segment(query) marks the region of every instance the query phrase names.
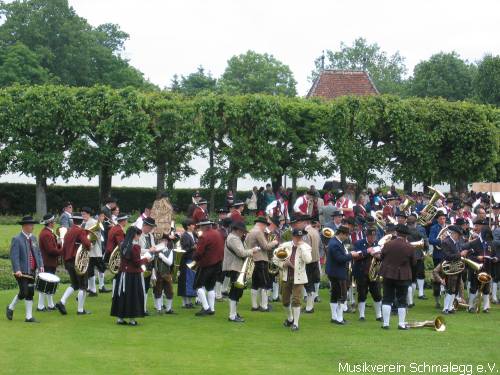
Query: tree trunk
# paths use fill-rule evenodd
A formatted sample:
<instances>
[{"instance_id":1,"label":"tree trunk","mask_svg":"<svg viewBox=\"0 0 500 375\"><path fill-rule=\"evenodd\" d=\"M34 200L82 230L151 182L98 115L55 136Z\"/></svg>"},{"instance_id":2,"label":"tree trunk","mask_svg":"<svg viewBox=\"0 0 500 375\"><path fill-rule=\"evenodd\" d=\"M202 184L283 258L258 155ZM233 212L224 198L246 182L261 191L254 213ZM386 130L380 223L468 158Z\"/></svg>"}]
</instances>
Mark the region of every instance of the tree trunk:
<instances>
[{"instance_id":1,"label":"tree trunk","mask_svg":"<svg viewBox=\"0 0 500 375\"><path fill-rule=\"evenodd\" d=\"M404 180L404 192L407 193L411 193L412 191L412 179L410 178L408 178Z\"/></svg>"},{"instance_id":2,"label":"tree trunk","mask_svg":"<svg viewBox=\"0 0 500 375\"><path fill-rule=\"evenodd\" d=\"M278 192L278 190L282 185L283 175L281 174L277 174L272 176L272 188L274 193Z\"/></svg>"},{"instance_id":3,"label":"tree trunk","mask_svg":"<svg viewBox=\"0 0 500 375\"><path fill-rule=\"evenodd\" d=\"M297 198L297 178L296 176L292 176L292 200L289 204L293 202L294 203Z\"/></svg>"},{"instance_id":4,"label":"tree trunk","mask_svg":"<svg viewBox=\"0 0 500 375\"><path fill-rule=\"evenodd\" d=\"M47 209L46 188L47 188L46 181L46 177L36 176L36 215L39 219L40 218L47 213Z\"/></svg>"},{"instance_id":5,"label":"tree trunk","mask_svg":"<svg viewBox=\"0 0 500 375\"><path fill-rule=\"evenodd\" d=\"M460 179L457 184L457 189L459 193L467 192L467 186L468 184L466 180Z\"/></svg>"},{"instance_id":6,"label":"tree trunk","mask_svg":"<svg viewBox=\"0 0 500 375\"><path fill-rule=\"evenodd\" d=\"M165 190L165 182L166 170L166 166L165 162L162 160L158 162L157 167L157 174L156 189L157 197L159 197Z\"/></svg>"},{"instance_id":7,"label":"tree trunk","mask_svg":"<svg viewBox=\"0 0 500 375\"><path fill-rule=\"evenodd\" d=\"M429 188L427 187L432 186L432 181L428 180L427 180L423 182L423 192L426 194L430 193L429 192Z\"/></svg>"},{"instance_id":8,"label":"tree trunk","mask_svg":"<svg viewBox=\"0 0 500 375\"><path fill-rule=\"evenodd\" d=\"M450 193L455 193L456 191L456 182L452 180L449 183L450 189Z\"/></svg>"},{"instance_id":9,"label":"tree trunk","mask_svg":"<svg viewBox=\"0 0 500 375\"><path fill-rule=\"evenodd\" d=\"M174 193L174 187L176 180L175 182L174 174L169 171L167 167L166 180L166 189L169 195L172 196Z\"/></svg>"},{"instance_id":10,"label":"tree trunk","mask_svg":"<svg viewBox=\"0 0 500 375\"><path fill-rule=\"evenodd\" d=\"M237 167L235 166L233 162L229 162L229 169L227 179L227 189L232 191L234 196L236 196L237 189L238 173Z\"/></svg>"},{"instance_id":11,"label":"tree trunk","mask_svg":"<svg viewBox=\"0 0 500 375\"><path fill-rule=\"evenodd\" d=\"M112 175L111 175L108 167L106 166L101 166L101 169L99 177L99 198L100 202L99 203L101 207L106 199L106 198L110 197L111 191L112 179Z\"/></svg>"},{"instance_id":12,"label":"tree trunk","mask_svg":"<svg viewBox=\"0 0 500 375\"><path fill-rule=\"evenodd\" d=\"M345 191L346 187L346 176L344 172L342 167L340 167L340 185L341 189Z\"/></svg>"},{"instance_id":13,"label":"tree trunk","mask_svg":"<svg viewBox=\"0 0 500 375\"><path fill-rule=\"evenodd\" d=\"M214 212L215 206L215 186L214 165L214 152L213 148L210 148L209 153L209 167L210 171L209 182L210 195L209 200L209 212Z\"/></svg>"}]
</instances>

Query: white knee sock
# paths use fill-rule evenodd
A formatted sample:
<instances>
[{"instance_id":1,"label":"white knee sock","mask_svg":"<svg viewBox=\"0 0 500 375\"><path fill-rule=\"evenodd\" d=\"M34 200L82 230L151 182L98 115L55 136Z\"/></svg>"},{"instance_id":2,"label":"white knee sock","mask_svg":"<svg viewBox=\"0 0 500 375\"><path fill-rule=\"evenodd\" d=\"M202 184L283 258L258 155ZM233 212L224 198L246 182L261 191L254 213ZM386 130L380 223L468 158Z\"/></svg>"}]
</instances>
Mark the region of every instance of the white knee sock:
<instances>
[{"instance_id":1,"label":"white knee sock","mask_svg":"<svg viewBox=\"0 0 500 375\"><path fill-rule=\"evenodd\" d=\"M78 307L77 311L79 312L83 312L84 310L85 295L86 295L85 291L81 290L79 290L78 293Z\"/></svg>"},{"instance_id":2,"label":"white knee sock","mask_svg":"<svg viewBox=\"0 0 500 375\"><path fill-rule=\"evenodd\" d=\"M214 290L212 290L207 292L207 299L209 307L212 312L215 311L215 303L216 295Z\"/></svg>"},{"instance_id":3,"label":"white knee sock","mask_svg":"<svg viewBox=\"0 0 500 375\"><path fill-rule=\"evenodd\" d=\"M293 317L294 325L299 326L299 322L300 314L301 307L300 306L298 307L294 307L292 308L293 312Z\"/></svg>"},{"instance_id":4,"label":"white knee sock","mask_svg":"<svg viewBox=\"0 0 500 375\"><path fill-rule=\"evenodd\" d=\"M344 320L343 317L344 310L343 308L343 304L339 304L337 310L337 321L342 322Z\"/></svg>"},{"instance_id":5,"label":"white knee sock","mask_svg":"<svg viewBox=\"0 0 500 375\"><path fill-rule=\"evenodd\" d=\"M54 308L55 306L53 300L53 295L47 295L47 304L49 308Z\"/></svg>"},{"instance_id":6,"label":"white knee sock","mask_svg":"<svg viewBox=\"0 0 500 375\"><path fill-rule=\"evenodd\" d=\"M222 297L222 283L217 281L215 284L215 295L217 299L223 298Z\"/></svg>"},{"instance_id":7,"label":"white knee sock","mask_svg":"<svg viewBox=\"0 0 500 375\"><path fill-rule=\"evenodd\" d=\"M314 306L314 298L315 298L313 293L311 293L307 295L306 304L306 311L310 311L313 310Z\"/></svg>"},{"instance_id":8,"label":"white knee sock","mask_svg":"<svg viewBox=\"0 0 500 375\"><path fill-rule=\"evenodd\" d=\"M382 303L381 301L377 302L374 302L374 306L375 314L377 319L381 317L382 317L382 313L381 309Z\"/></svg>"},{"instance_id":9,"label":"white knee sock","mask_svg":"<svg viewBox=\"0 0 500 375\"><path fill-rule=\"evenodd\" d=\"M347 301L343 303L339 306L341 306L343 311L347 311L348 310Z\"/></svg>"},{"instance_id":10,"label":"white knee sock","mask_svg":"<svg viewBox=\"0 0 500 375\"><path fill-rule=\"evenodd\" d=\"M293 320L293 313L291 305L289 305L285 307L287 311L287 318L289 322L292 322Z\"/></svg>"},{"instance_id":11,"label":"white knee sock","mask_svg":"<svg viewBox=\"0 0 500 375\"><path fill-rule=\"evenodd\" d=\"M146 312L148 311L147 307L148 293L145 292L144 297L144 311Z\"/></svg>"},{"instance_id":12,"label":"white knee sock","mask_svg":"<svg viewBox=\"0 0 500 375\"><path fill-rule=\"evenodd\" d=\"M333 320L337 320L337 315L338 303L330 303L331 313L331 319Z\"/></svg>"},{"instance_id":13,"label":"white knee sock","mask_svg":"<svg viewBox=\"0 0 500 375\"><path fill-rule=\"evenodd\" d=\"M452 310L453 307L454 295L448 294L446 294L444 300L443 307L443 311L448 311Z\"/></svg>"},{"instance_id":14,"label":"white knee sock","mask_svg":"<svg viewBox=\"0 0 500 375\"><path fill-rule=\"evenodd\" d=\"M229 301L229 318L231 319L235 319L236 317L237 312L236 309L236 301L230 300Z\"/></svg>"},{"instance_id":15,"label":"white knee sock","mask_svg":"<svg viewBox=\"0 0 500 375\"><path fill-rule=\"evenodd\" d=\"M223 293L227 293L229 289L230 282L230 278L226 276L223 281L222 286L222 291Z\"/></svg>"},{"instance_id":16,"label":"white knee sock","mask_svg":"<svg viewBox=\"0 0 500 375\"><path fill-rule=\"evenodd\" d=\"M469 308L473 308L474 306L475 299L476 295L475 293L470 293L469 296Z\"/></svg>"},{"instance_id":17,"label":"white knee sock","mask_svg":"<svg viewBox=\"0 0 500 375\"><path fill-rule=\"evenodd\" d=\"M25 307L26 319L31 319L32 317L32 313L33 301L31 300L25 300Z\"/></svg>"},{"instance_id":18,"label":"white knee sock","mask_svg":"<svg viewBox=\"0 0 500 375\"><path fill-rule=\"evenodd\" d=\"M354 297L354 288L351 286L348 290L348 301L350 305L354 305L355 302Z\"/></svg>"},{"instance_id":19,"label":"white knee sock","mask_svg":"<svg viewBox=\"0 0 500 375\"><path fill-rule=\"evenodd\" d=\"M162 309L162 299L161 297L159 298L154 298L154 302L155 308L157 311L161 311Z\"/></svg>"},{"instance_id":20,"label":"white knee sock","mask_svg":"<svg viewBox=\"0 0 500 375\"><path fill-rule=\"evenodd\" d=\"M251 290L251 300L252 308L254 308L254 309L259 307L257 303L258 290L252 289Z\"/></svg>"},{"instance_id":21,"label":"white knee sock","mask_svg":"<svg viewBox=\"0 0 500 375\"><path fill-rule=\"evenodd\" d=\"M366 302L359 302L358 305L359 313L359 317L361 318L365 318L365 310Z\"/></svg>"},{"instance_id":22,"label":"white knee sock","mask_svg":"<svg viewBox=\"0 0 500 375\"><path fill-rule=\"evenodd\" d=\"M383 326L389 326L391 311L391 305L382 305L382 312L383 322Z\"/></svg>"},{"instance_id":23,"label":"white knee sock","mask_svg":"<svg viewBox=\"0 0 500 375\"><path fill-rule=\"evenodd\" d=\"M166 299L166 311L168 311L172 310L173 300L174 299Z\"/></svg>"},{"instance_id":24,"label":"white knee sock","mask_svg":"<svg viewBox=\"0 0 500 375\"><path fill-rule=\"evenodd\" d=\"M207 296L204 288L199 288L197 291L198 300L199 300L202 305L202 307L204 310L208 310L209 309L209 305L207 300Z\"/></svg>"},{"instance_id":25,"label":"white knee sock","mask_svg":"<svg viewBox=\"0 0 500 375\"><path fill-rule=\"evenodd\" d=\"M399 326L404 327L406 326L405 318L406 316L406 308L398 308L398 314L399 322Z\"/></svg>"},{"instance_id":26,"label":"white knee sock","mask_svg":"<svg viewBox=\"0 0 500 375\"><path fill-rule=\"evenodd\" d=\"M74 291L73 287L69 286L65 291L61 299L61 303L64 305L66 305L67 299L71 296Z\"/></svg>"},{"instance_id":27,"label":"white knee sock","mask_svg":"<svg viewBox=\"0 0 500 375\"><path fill-rule=\"evenodd\" d=\"M482 298L483 298L482 304L483 303L482 307L483 311L490 308L490 304L489 295L483 294Z\"/></svg>"},{"instance_id":28,"label":"white knee sock","mask_svg":"<svg viewBox=\"0 0 500 375\"><path fill-rule=\"evenodd\" d=\"M39 292L38 295L38 309L43 309L45 306L45 298L46 294L44 293Z\"/></svg>"},{"instance_id":29,"label":"white knee sock","mask_svg":"<svg viewBox=\"0 0 500 375\"><path fill-rule=\"evenodd\" d=\"M16 305L17 304L19 300L18 298L18 294L16 294L9 306L10 311L11 310L14 310Z\"/></svg>"},{"instance_id":30,"label":"white knee sock","mask_svg":"<svg viewBox=\"0 0 500 375\"><path fill-rule=\"evenodd\" d=\"M272 298L273 300L277 300L279 297L279 284L275 282L273 282L272 287Z\"/></svg>"},{"instance_id":31,"label":"white knee sock","mask_svg":"<svg viewBox=\"0 0 500 375\"><path fill-rule=\"evenodd\" d=\"M425 279L417 279L418 292L418 296L420 297L424 295L424 289Z\"/></svg>"},{"instance_id":32,"label":"white knee sock","mask_svg":"<svg viewBox=\"0 0 500 375\"><path fill-rule=\"evenodd\" d=\"M260 289L261 297L261 305L263 309L267 309L268 307L268 298L267 289Z\"/></svg>"},{"instance_id":33,"label":"white knee sock","mask_svg":"<svg viewBox=\"0 0 500 375\"><path fill-rule=\"evenodd\" d=\"M314 284L315 290L315 297L319 296L319 291L320 283L316 283Z\"/></svg>"},{"instance_id":34,"label":"white knee sock","mask_svg":"<svg viewBox=\"0 0 500 375\"><path fill-rule=\"evenodd\" d=\"M494 282L492 284L492 301L494 302L498 302L498 295L497 297L498 289L498 283Z\"/></svg>"},{"instance_id":35,"label":"white knee sock","mask_svg":"<svg viewBox=\"0 0 500 375\"><path fill-rule=\"evenodd\" d=\"M413 297L412 286L409 286L407 292L407 301L408 305L413 305Z\"/></svg>"},{"instance_id":36,"label":"white knee sock","mask_svg":"<svg viewBox=\"0 0 500 375\"><path fill-rule=\"evenodd\" d=\"M413 298L417 287L417 284L415 283L413 283L411 284L413 296Z\"/></svg>"},{"instance_id":37,"label":"white knee sock","mask_svg":"<svg viewBox=\"0 0 500 375\"><path fill-rule=\"evenodd\" d=\"M100 289L105 286L104 279L104 273L100 272L98 272L98 277L99 289Z\"/></svg>"},{"instance_id":38,"label":"white knee sock","mask_svg":"<svg viewBox=\"0 0 500 375\"><path fill-rule=\"evenodd\" d=\"M97 277L93 276L88 279L88 288L91 292L95 293L97 292L96 287L96 278Z\"/></svg>"}]
</instances>

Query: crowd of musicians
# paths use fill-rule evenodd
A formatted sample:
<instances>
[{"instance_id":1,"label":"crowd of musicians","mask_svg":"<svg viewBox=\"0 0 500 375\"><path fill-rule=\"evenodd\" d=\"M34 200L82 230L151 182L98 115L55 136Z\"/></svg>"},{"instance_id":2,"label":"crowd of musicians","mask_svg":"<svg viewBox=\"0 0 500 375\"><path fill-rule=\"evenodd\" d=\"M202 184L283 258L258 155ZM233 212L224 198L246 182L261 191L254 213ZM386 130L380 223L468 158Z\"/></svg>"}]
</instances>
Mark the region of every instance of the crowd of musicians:
<instances>
[{"instance_id":1,"label":"crowd of musicians","mask_svg":"<svg viewBox=\"0 0 500 375\"><path fill-rule=\"evenodd\" d=\"M420 300L425 300L425 259L432 258L434 268L431 280L436 307L444 314L452 314L459 310L489 312L491 303L496 304L500 277L500 225L500 205L486 194L478 194L471 199L447 198L440 193L431 197L420 193L413 196L399 196L395 190L385 194L361 195L354 203L344 191L327 192L323 197L312 187L292 204L283 190L271 195L269 189L255 190L244 203L228 195L227 207L216 210L217 220L210 221L205 198L195 194L181 229L171 223L172 212L167 219L147 207L133 224L129 224L129 216L120 213L116 199L109 198L97 213L86 206L76 212L68 201L59 217L49 213L41 220L44 227L37 238L32 231L37 221L27 215L20 221L21 233L12 239L11 256L13 272L20 290L6 309L7 319L12 320L17 302L25 300L25 322L37 322L32 313L37 274L55 274L58 267L65 267L71 281L58 301L54 301L54 292L38 291L37 312L57 311L66 316L73 300L69 298L76 292L76 314L86 316L85 299L103 293L111 293L111 313L120 325L137 325L136 319L151 314L173 314L174 280L184 309L200 308L194 315L201 317L215 315L217 301L228 301L228 322L241 323L245 321L237 306L248 284L252 310L255 314L270 312L274 302L281 302L285 311L284 326L298 331L301 313L314 314L316 304L320 302L319 290L322 274L327 276L330 289L331 323L345 325L344 312L358 312L360 322L366 321L367 294L372 296L374 317L385 330L389 328L391 315L398 315L398 329L407 329L406 312ZM104 275L115 250L119 252L119 268L114 276L111 289L106 289ZM83 274L75 260L80 247L89 252L88 266ZM244 214L249 210L256 215L250 228L246 225ZM165 195L157 200L166 207L173 207ZM63 239L56 230L56 220L65 231ZM148 305L148 297L152 293L153 303Z\"/></svg>"}]
</instances>

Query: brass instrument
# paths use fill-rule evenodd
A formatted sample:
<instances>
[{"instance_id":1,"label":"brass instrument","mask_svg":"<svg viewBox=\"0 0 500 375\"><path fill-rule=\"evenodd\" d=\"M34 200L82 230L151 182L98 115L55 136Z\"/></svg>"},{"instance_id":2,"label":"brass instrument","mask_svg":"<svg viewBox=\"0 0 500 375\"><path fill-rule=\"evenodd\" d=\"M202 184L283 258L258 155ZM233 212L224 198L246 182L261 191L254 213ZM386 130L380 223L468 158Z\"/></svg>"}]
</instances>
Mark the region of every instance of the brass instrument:
<instances>
[{"instance_id":1,"label":"brass instrument","mask_svg":"<svg viewBox=\"0 0 500 375\"><path fill-rule=\"evenodd\" d=\"M273 251L273 257L274 257L280 262L284 262L288 260L290 258L291 254L290 242L288 242L283 244L280 246Z\"/></svg>"},{"instance_id":2,"label":"brass instrument","mask_svg":"<svg viewBox=\"0 0 500 375\"><path fill-rule=\"evenodd\" d=\"M404 212L408 210L417 203L411 198L412 197L406 196L406 198L404 202L399 206L400 210Z\"/></svg>"},{"instance_id":3,"label":"brass instrument","mask_svg":"<svg viewBox=\"0 0 500 375\"><path fill-rule=\"evenodd\" d=\"M440 199L445 199L445 195L436 189L432 187L428 186L429 190L434 192L431 198L428 203L421 212L417 220L417 223L423 226L425 226L431 223L433 219L437 212L437 208L433 205Z\"/></svg>"},{"instance_id":4,"label":"brass instrument","mask_svg":"<svg viewBox=\"0 0 500 375\"><path fill-rule=\"evenodd\" d=\"M120 246L116 246L112 252L109 259L108 266L109 269L112 274L117 274L119 270L121 262L121 257Z\"/></svg>"},{"instance_id":5,"label":"brass instrument","mask_svg":"<svg viewBox=\"0 0 500 375\"><path fill-rule=\"evenodd\" d=\"M323 229L322 227L321 233L324 238L330 239L334 237L335 235L335 231L332 229L328 227L324 227Z\"/></svg>"},{"instance_id":6,"label":"brass instrument","mask_svg":"<svg viewBox=\"0 0 500 375\"><path fill-rule=\"evenodd\" d=\"M425 243L424 239L420 239L422 240L411 242L408 243L416 250L422 250L424 248L425 244Z\"/></svg>"},{"instance_id":7,"label":"brass instrument","mask_svg":"<svg viewBox=\"0 0 500 375\"><path fill-rule=\"evenodd\" d=\"M380 269L382 263L380 259L372 255L372 257L368 273L368 277L371 282L377 281L378 282L382 281L382 277L379 275ZM379 247L381 251L385 244L391 240L393 239L393 235L389 234L387 234L380 239L378 243L378 247Z\"/></svg>"},{"instance_id":8,"label":"brass instrument","mask_svg":"<svg viewBox=\"0 0 500 375\"><path fill-rule=\"evenodd\" d=\"M89 264L90 257L89 256L89 249L84 248L81 243L77 250L75 258L75 272L79 275L84 275L87 271ZM101 231L104 230L103 225L99 222L98 222L90 228L85 230L88 232L87 237L91 243L95 243L101 236Z\"/></svg>"},{"instance_id":9,"label":"brass instrument","mask_svg":"<svg viewBox=\"0 0 500 375\"><path fill-rule=\"evenodd\" d=\"M445 226L439 233L437 237L437 239L441 240L441 241L445 239L445 238L449 236L448 226Z\"/></svg>"},{"instance_id":10,"label":"brass instrument","mask_svg":"<svg viewBox=\"0 0 500 375\"><path fill-rule=\"evenodd\" d=\"M458 302L460 301L455 298L453 302L453 308L456 312L457 311L461 309L462 309L467 311L469 307L470 306L466 303Z\"/></svg>"},{"instance_id":11,"label":"brass instrument","mask_svg":"<svg viewBox=\"0 0 500 375\"><path fill-rule=\"evenodd\" d=\"M245 288L249 280L251 280L254 268L254 263L253 258L253 256L246 257L241 270L236 281L235 281L234 285L236 288L243 289Z\"/></svg>"},{"instance_id":12,"label":"brass instrument","mask_svg":"<svg viewBox=\"0 0 500 375\"><path fill-rule=\"evenodd\" d=\"M441 316L437 316L434 320L430 320L418 322L410 322L406 323L406 327L409 328L419 328L428 327L432 328L437 332L443 332L446 330L446 326L444 318Z\"/></svg>"},{"instance_id":13,"label":"brass instrument","mask_svg":"<svg viewBox=\"0 0 500 375\"><path fill-rule=\"evenodd\" d=\"M375 211L375 220L376 224L381 230L385 230L386 223L383 217L383 210L377 210L379 211Z\"/></svg>"},{"instance_id":14,"label":"brass instrument","mask_svg":"<svg viewBox=\"0 0 500 375\"><path fill-rule=\"evenodd\" d=\"M186 266L190 269L194 271L197 269L197 262L194 260L190 261L192 262L186 263Z\"/></svg>"}]
</instances>

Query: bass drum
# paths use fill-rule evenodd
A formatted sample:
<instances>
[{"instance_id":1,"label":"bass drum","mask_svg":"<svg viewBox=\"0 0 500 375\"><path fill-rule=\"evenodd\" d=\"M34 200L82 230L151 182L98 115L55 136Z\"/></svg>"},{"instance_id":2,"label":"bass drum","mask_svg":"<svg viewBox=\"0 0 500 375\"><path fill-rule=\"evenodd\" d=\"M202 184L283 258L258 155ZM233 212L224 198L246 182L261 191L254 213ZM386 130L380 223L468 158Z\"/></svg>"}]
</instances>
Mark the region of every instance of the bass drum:
<instances>
[{"instance_id":1,"label":"bass drum","mask_svg":"<svg viewBox=\"0 0 500 375\"><path fill-rule=\"evenodd\" d=\"M60 281L59 277L53 274L49 273L38 273L35 283L35 288L38 292L47 294L52 295L56 293L57 288Z\"/></svg>"}]
</instances>

